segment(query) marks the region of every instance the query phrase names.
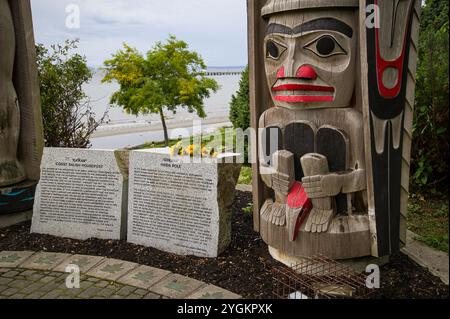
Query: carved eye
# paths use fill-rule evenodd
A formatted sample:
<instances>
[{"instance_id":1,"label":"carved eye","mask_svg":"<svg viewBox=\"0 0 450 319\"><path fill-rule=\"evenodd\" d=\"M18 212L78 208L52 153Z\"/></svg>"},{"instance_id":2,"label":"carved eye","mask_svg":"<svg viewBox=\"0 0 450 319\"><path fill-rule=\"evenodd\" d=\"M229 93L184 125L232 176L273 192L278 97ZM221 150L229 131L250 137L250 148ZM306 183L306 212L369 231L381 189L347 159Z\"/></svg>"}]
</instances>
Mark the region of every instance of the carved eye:
<instances>
[{"instance_id":1,"label":"carved eye","mask_svg":"<svg viewBox=\"0 0 450 319\"><path fill-rule=\"evenodd\" d=\"M276 60L278 60L284 52L286 49L287 48L277 43L272 40L268 40L266 44L266 57Z\"/></svg>"},{"instance_id":2,"label":"carved eye","mask_svg":"<svg viewBox=\"0 0 450 319\"><path fill-rule=\"evenodd\" d=\"M317 38L304 46L304 49L308 50L312 52L320 57L325 58L336 55L343 55L347 54L347 53L332 35L324 35L318 38Z\"/></svg>"}]
</instances>

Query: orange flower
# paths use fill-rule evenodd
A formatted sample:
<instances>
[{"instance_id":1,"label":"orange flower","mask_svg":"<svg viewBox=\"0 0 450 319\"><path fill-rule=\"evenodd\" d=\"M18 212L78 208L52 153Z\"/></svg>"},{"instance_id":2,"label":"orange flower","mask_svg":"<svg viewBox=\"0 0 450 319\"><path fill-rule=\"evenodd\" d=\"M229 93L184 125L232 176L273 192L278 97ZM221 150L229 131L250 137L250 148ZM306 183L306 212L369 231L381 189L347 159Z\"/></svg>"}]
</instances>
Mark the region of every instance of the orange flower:
<instances>
[{"instance_id":1,"label":"orange flower","mask_svg":"<svg viewBox=\"0 0 450 319\"><path fill-rule=\"evenodd\" d=\"M215 151L215 149L212 149L210 153L210 156L213 158L217 158L218 157L218 153L219 152Z\"/></svg>"},{"instance_id":2,"label":"orange flower","mask_svg":"<svg viewBox=\"0 0 450 319\"><path fill-rule=\"evenodd\" d=\"M195 149L196 151L196 146L194 145L189 145L189 146L185 148L185 153L188 155L194 155Z\"/></svg>"}]
</instances>

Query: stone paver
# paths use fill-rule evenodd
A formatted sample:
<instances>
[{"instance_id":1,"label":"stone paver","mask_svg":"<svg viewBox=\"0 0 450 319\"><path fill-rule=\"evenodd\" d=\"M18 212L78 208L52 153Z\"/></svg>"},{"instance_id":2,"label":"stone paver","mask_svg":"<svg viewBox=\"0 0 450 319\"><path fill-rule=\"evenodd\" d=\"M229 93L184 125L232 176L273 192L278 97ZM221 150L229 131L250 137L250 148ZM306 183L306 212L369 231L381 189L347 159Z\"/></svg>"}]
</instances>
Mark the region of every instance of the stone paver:
<instances>
[{"instance_id":1,"label":"stone paver","mask_svg":"<svg viewBox=\"0 0 450 319\"><path fill-rule=\"evenodd\" d=\"M9 286L15 288L22 289L28 286L29 282L27 280L21 279L17 279L12 281L9 283Z\"/></svg>"},{"instance_id":2,"label":"stone paver","mask_svg":"<svg viewBox=\"0 0 450 319\"><path fill-rule=\"evenodd\" d=\"M105 288L109 286L110 284L111 283L107 281L103 281L99 280L98 282L94 283L95 288L96 287Z\"/></svg>"},{"instance_id":3,"label":"stone paver","mask_svg":"<svg viewBox=\"0 0 450 319\"><path fill-rule=\"evenodd\" d=\"M116 291L116 295L127 296L131 294L138 289L135 287L129 286L125 286Z\"/></svg>"},{"instance_id":4,"label":"stone paver","mask_svg":"<svg viewBox=\"0 0 450 319\"><path fill-rule=\"evenodd\" d=\"M34 292L26 296L28 297L25 298L30 299L42 299L44 295L45 297L46 292L40 291L34 291ZM11 297L14 298L14 296Z\"/></svg>"},{"instance_id":5,"label":"stone paver","mask_svg":"<svg viewBox=\"0 0 450 319\"><path fill-rule=\"evenodd\" d=\"M0 286L5 286L14 280L13 278L1 277L0 278Z\"/></svg>"},{"instance_id":6,"label":"stone paver","mask_svg":"<svg viewBox=\"0 0 450 319\"><path fill-rule=\"evenodd\" d=\"M129 262L113 259L105 259L105 260L88 272L87 275L94 277L106 279L113 281L115 281L138 266L137 264Z\"/></svg>"},{"instance_id":7,"label":"stone paver","mask_svg":"<svg viewBox=\"0 0 450 319\"><path fill-rule=\"evenodd\" d=\"M108 288L104 288L97 294L99 297L108 298L110 297L115 293L116 289L107 287Z\"/></svg>"},{"instance_id":8,"label":"stone paver","mask_svg":"<svg viewBox=\"0 0 450 319\"><path fill-rule=\"evenodd\" d=\"M29 252L0 252L0 259L4 256L0 270L0 299L142 299L193 298L206 299L239 298L239 296L215 286L205 284L199 281L163 270L124 261L93 256L72 255L42 252L34 254ZM80 288L70 289L66 287L66 280L71 274L64 272L68 264L78 264L81 270L80 279Z\"/></svg>"},{"instance_id":9,"label":"stone paver","mask_svg":"<svg viewBox=\"0 0 450 319\"><path fill-rule=\"evenodd\" d=\"M33 255L30 258L20 265L21 268L29 269L42 270L51 270L57 266L71 255L68 254L42 252Z\"/></svg>"},{"instance_id":10,"label":"stone paver","mask_svg":"<svg viewBox=\"0 0 450 319\"><path fill-rule=\"evenodd\" d=\"M105 258L97 256L77 255L73 255L68 258L62 263L53 269L53 271L64 272L66 272L66 267L69 265L77 265L82 273L86 273L90 270L95 266L105 259Z\"/></svg>"},{"instance_id":11,"label":"stone paver","mask_svg":"<svg viewBox=\"0 0 450 319\"><path fill-rule=\"evenodd\" d=\"M55 299L64 294L62 289L56 289L49 292L42 296L42 299Z\"/></svg>"},{"instance_id":12,"label":"stone paver","mask_svg":"<svg viewBox=\"0 0 450 319\"><path fill-rule=\"evenodd\" d=\"M20 272L16 270L11 270L7 272L2 275L3 278L14 278L19 275L20 275Z\"/></svg>"},{"instance_id":13,"label":"stone paver","mask_svg":"<svg viewBox=\"0 0 450 319\"><path fill-rule=\"evenodd\" d=\"M46 284L40 283L31 283L26 287L24 288L20 291L28 295L29 294L33 293L34 291L38 291L39 289L45 285Z\"/></svg>"},{"instance_id":14,"label":"stone paver","mask_svg":"<svg viewBox=\"0 0 450 319\"><path fill-rule=\"evenodd\" d=\"M149 293L142 298L144 299L161 299L161 296L157 294L153 293Z\"/></svg>"},{"instance_id":15,"label":"stone paver","mask_svg":"<svg viewBox=\"0 0 450 319\"><path fill-rule=\"evenodd\" d=\"M23 252L9 252L3 251L5 252L0 252L0 268L13 268L17 267L22 263L28 258L34 254L34 252L25 251Z\"/></svg>"},{"instance_id":16,"label":"stone paver","mask_svg":"<svg viewBox=\"0 0 450 319\"><path fill-rule=\"evenodd\" d=\"M146 266L140 266L135 269L119 279L118 282L138 287L145 289L148 289L164 278L171 273L168 271Z\"/></svg>"},{"instance_id":17,"label":"stone paver","mask_svg":"<svg viewBox=\"0 0 450 319\"><path fill-rule=\"evenodd\" d=\"M134 293L139 295L143 297L144 296L148 294L148 291L144 289L139 289L138 287L138 289L134 291Z\"/></svg>"},{"instance_id":18,"label":"stone paver","mask_svg":"<svg viewBox=\"0 0 450 319\"><path fill-rule=\"evenodd\" d=\"M239 299L242 298L238 295L226 290L216 286L212 285L208 285L204 287L203 287L187 297L187 299Z\"/></svg>"},{"instance_id":19,"label":"stone paver","mask_svg":"<svg viewBox=\"0 0 450 319\"><path fill-rule=\"evenodd\" d=\"M92 299L99 294L102 289L103 288L97 287L92 286L90 287L79 294L78 297L84 299Z\"/></svg>"},{"instance_id":20,"label":"stone paver","mask_svg":"<svg viewBox=\"0 0 450 319\"><path fill-rule=\"evenodd\" d=\"M174 299L182 299L186 297L205 285L205 284L199 281L183 276L176 274L172 274L150 288L151 291L158 294Z\"/></svg>"},{"instance_id":21,"label":"stone paver","mask_svg":"<svg viewBox=\"0 0 450 319\"><path fill-rule=\"evenodd\" d=\"M19 292L19 289L15 288L9 288L5 290L1 293L3 296L10 297Z\"/></svg>"},{"instance_id":22,"label":"stone paver","mask_svg":"<svg viewBox=\"0 0 450 319\"><path fill-rule=\"evenodd\" d=\"M37 270L30 272L27 270L19 269L10 272L18 274L25 273L24 279L18 279L1 277L7 273L0 274L0 299L62 299L87 299L108 298L112 295L120 291L120 295L122 299L130 298L135 299L141 299L150 293L147 289L144 294L140 289L136 287L132 287L115 283L111 286L109 281L90 277L86 277L81 281L79 289L68 289L65 284L65 279L68 274L56 272L45 272ZM94 283L105 282L104 287L113 287L112 289L94 286ZM43 273L42 279L36 280L34 276L38 272Z\"/></svg>"}]
</instances>

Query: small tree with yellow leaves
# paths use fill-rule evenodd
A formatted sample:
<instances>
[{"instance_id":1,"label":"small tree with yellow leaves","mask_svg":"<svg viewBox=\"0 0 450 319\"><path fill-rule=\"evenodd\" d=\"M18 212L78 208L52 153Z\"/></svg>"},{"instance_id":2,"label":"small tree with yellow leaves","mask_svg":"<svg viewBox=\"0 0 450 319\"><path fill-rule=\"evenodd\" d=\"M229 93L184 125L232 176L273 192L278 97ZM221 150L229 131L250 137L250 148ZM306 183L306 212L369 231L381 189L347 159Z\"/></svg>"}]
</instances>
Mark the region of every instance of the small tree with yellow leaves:
<instances>
[{"instance_id":1,"label":"small tree with yellow leaves","mask_svg":"<svg viewBox=\"0 0 450 319\"><path fill-rule=\"evenodd\" d=\"M165 116L165 110L175 113L178 107L186 107L189 112L196 112L201 119L207 116L204 110L204 99L209 97L212 92L216 92L219 87L216 81L207 77L205 72L206 66L201 57L195 52L189 50L186 42L177 40L175 36L170 36L166 43L159 42L149 51L145 57L135 49L125 44L123 49L113 54L112 58L104 62L106 73L103 82L117 81L121 88L111 96L111 104L123 107L126 112L134 115L155 113L160 115L163 128L166 146L170 145Z\"/></svg>"}]
</instances>

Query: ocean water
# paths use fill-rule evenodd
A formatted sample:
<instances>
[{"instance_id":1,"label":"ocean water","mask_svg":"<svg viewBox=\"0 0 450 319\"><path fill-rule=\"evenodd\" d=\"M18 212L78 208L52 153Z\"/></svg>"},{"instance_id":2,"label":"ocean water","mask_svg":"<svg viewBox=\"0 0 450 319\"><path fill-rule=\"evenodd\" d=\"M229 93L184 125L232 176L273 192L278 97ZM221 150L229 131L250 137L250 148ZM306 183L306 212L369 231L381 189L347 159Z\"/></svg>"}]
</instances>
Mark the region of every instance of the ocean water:
<instances>
[{"instance_id":1,"label":"ocean water","mask_svg":"<svg viewBox=\"0 0 450 319\"><path fill-rule=\"evenodd\" d=\"M113 149L134 146L149 142L156 142L164 139L160 118L158 114L153 114L138 116L130 115L125 113L122 108L109 105L110 98L115 91L119 89L118 83L101 83L104 73L101 71L97 71L90 82L85 85L84 89L90 100L97 118L101 118L104 113L107 112L107 122L98 128L91 141L93 148L104 149ZM202 125L205 131L210 131L219 127L229 125L229 105L231 100L231 96L238 90L239 86L240 74L235 75L228 75L212 76L218 83L220 87L219 91L204 101L207 117L202 120ZM183 136L188 134L192 134L192 129L193 121L200 121L201 119L194 113L190 113L181 106L175 114L166 111L166 118L169 129L169 135L174 136ZM240 72L243 68L209 68L208 72ZM177 128L188 128L178 132Z\"/></svg>"}]
</instances>

